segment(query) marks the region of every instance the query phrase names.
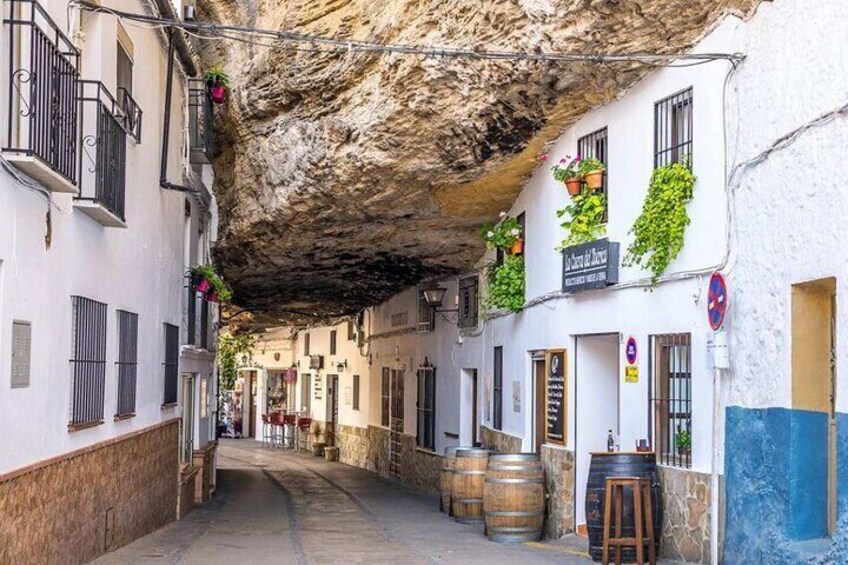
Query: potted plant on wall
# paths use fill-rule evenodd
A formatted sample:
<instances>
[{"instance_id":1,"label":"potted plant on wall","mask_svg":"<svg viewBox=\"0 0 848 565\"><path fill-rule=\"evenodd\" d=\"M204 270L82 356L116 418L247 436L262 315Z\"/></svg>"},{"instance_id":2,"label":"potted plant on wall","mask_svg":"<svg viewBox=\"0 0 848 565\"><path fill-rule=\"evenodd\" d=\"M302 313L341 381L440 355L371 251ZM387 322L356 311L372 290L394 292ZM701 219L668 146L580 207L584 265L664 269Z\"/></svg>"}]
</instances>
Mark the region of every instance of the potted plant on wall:
<instances>
[{"instance_id":1,"label":"potted plant on wall","mask_svg":"<svg viewBox=\"0 0 848 565\"><path fill-rule=\"evenodd\" d=\"M216 66L205 73L204 78L210 98L214 103L219 104L224 102L229 88L230 79L220 66Z\"/></svg>"},{"instance_id":2,"label":"potted plant on wall","mask_svg":"<svg viewBox=\"0 0 848 565\"><path fill-rule=\"evenodd\" d=\"M232 297L232 292L228 286L216 272L213 265L198 265L191 268L189 274L192 280L192 285L195 290L205 295L207 300L213 302L228 302Z\"/></svg>"},{"instance_id":3,"label":"potted plant on wall","mask_svg":"<svg viewBox=\"0 0 848 565\"><path fill-rule=\"evenodd\" d=\"M603 179L605 172L605 166L598 158L590 157L580 161L579 166L580 174L585 181L587 188L591 190L595 190L600 189L603 185Z\"/></svg>"},{"instance_id":4,"label":"potted plant on wall","mask_svg":"<svg viewBox=\"0 0 848 565\"><path fill-rule=\"evenodd\" d=\"M487 249L501 249L513 255L523 254L524 248L524 244L521 226L517 219L513 217L507 216L505 212L500 213L501 220L495 225L486 225L481 228L481 235L486 243Z\"/></svg>"},{"instance_id":5,"label":"potted plant on wall","mask_svg":"<svg viewBox=\"0 0 848 565\"><path fill-rule=\"evenodd\" d=\"M691 449L692 445L691 438L691 434L688 430L680 429L675 434L675 444L678 455L687 456L687 457L691 455Z\"/></svg>"},{"instance_id":6,"label":"potted plant on wall","mask_svg":"<svg viewBox=\"0 0 848 565\"><path fill-rule=\"evenodd\" d=\"M568 219L561 224L568 232L559 249L590 242L598 239L606 233L605 218L606 199L603 194L586 190L579 195L573 198L571 204L565 208L557 211L557 217L561 218L567 215Z\"/></svg>"},{"instance_id":7,"label":"potted plant on wall","mask_svg":"<svg viewBox=\"0 0 848 565\"><path fill-rule=\"evenodd\" d=\"M554 179L565 184L568 192L570 196L574 197L580 194L582 181L581 170L580 171L581 159L579 155L573 159L568 155L551 168Z\"/></svg>"}]
</instances>

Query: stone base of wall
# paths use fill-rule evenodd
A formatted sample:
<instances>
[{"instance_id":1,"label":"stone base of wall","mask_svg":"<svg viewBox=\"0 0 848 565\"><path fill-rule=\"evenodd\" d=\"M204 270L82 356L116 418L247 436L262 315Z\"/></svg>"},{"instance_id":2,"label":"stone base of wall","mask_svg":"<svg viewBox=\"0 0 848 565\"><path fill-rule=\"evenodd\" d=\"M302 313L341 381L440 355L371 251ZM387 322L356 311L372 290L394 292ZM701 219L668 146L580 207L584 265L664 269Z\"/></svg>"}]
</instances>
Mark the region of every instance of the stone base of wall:
<instances>
[{"instance_id":1,"label":"stone base of wall","mask_svg":"<svg viewBox=\"0 0 848 565\"><path fill-rule=\"evenodd\" d=\"M522 450L522 439L481 425L480 430L480 435L481 445L485 448L504 453L520 453Z\"/></svg>"},{"instance_id":2,"label":"stone base of wall","mask_svg":"<svg viewBox=\"0 0 848 565\"><path fill-rule=\"evenodd\" d=\"M177 481L179 424L176 419L157 426L116 438L0 476L0 563L83 563L155 530L174 519Z\"/></svg>"},{"instance_id":3,"label":"stone base of wall","mask_svg":"<svg viewBox=\"0 0 848 565\"><path fill-rule=\"evenodd\" d=\"M201 471L200 467L189 465L184 468L180 474L179 489L177 500L177 507L176 509L177 519L181 519L187 515L194 506L199 476Z\"/></svg>"},{"instance_id":4,"label":"stone base of wall","mask_svg":"<svg viewBox=\"0 0 848 565\"><path fill-rule=\"evenodd\" d=\"M711 475L688 470L666 467L658 467L662 487L664 511L661 546L660 552L662 557L694 563L711 563Z\"/></svg>"},{"instance_id":5,"label":"stone base of wall","mask_svg":"<svg viewBox=\"0 0 848 565\"><path fill-rule=\"evenodd\" d=\"M195 495L194 499L196 503L201 503L210 499L213 493L214 485L214 464L215 454L217 447L217 442L213 441L208 443L203 449L193 451L193 465L199 469L199 474L195 481Z\"/></svg>"},{"instance_id":6,"label":"stone base of wall","mask_svg":"<svg viewBox=\"0 0 848 565\"><path fill-rule=\"evenodd\" d=\"M339 461L349 465L372 470L369 460L369 438L368 429L352 426L342 425L338 425L336 443L339 448Z\"/></svg>"},{"instance_id":7,"label":"stone base of wall","mask_svg":"<svg viewBox=\"0 0 848 565\"><path fill-rule=\"evenodd\" d=\"M545 474L546 489L549 497L546 510L545 533L546 537L556 539L574 531L574 490L575 478L574 453L565 449L548 446L543 446L541 458Z\"/></svg>"}]
</instances>

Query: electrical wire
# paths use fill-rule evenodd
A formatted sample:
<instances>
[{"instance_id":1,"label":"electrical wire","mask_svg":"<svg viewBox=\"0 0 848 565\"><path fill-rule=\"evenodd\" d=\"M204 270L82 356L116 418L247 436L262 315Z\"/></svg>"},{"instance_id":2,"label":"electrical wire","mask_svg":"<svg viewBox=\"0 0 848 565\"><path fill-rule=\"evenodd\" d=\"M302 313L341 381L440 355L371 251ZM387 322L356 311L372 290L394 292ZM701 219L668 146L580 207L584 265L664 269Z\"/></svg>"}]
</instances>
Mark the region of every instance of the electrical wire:
<instances>
[{"instance_id":1,"label":"electrical wire","mask_svg":"<svg viewBox=\"0 0 848 565\"><path fill-rule=\"evenodd\" d=\"M691 66L719 60L739 61L743 57L739 54L721 53L697 53L679 54L657 53L589 54L583 53L506 51L482 49L468 49L446 46L421 46L399 43L382 43L374 41L336 39L312 34L258 28L196 22L187 22L108 8L82 0L70 3L87 11L95 13L107 13L122 19L180 29L201 39L218 38L237 40L232 34L243 34L250 37L272 40L273 44L252 43L259 46L277 47L279 42L300 44L308 47L296 47L295 50L322 53L341 53L364 52L404 54L428 57L504 61L588 62L600 63L623 62L638 62L651 65L670 66ZM679 60L691 61L683 64L674 62Z\"/></svg>"}]
</instances>

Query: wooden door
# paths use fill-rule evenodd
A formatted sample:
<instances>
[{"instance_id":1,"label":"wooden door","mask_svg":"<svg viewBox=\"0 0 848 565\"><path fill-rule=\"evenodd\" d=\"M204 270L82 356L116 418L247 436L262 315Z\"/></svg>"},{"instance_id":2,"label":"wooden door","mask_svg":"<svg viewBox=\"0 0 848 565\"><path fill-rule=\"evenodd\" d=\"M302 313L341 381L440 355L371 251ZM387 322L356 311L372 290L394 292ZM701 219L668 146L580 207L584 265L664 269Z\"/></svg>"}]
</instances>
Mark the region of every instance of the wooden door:
<instances>
[{"instance_id":1,"label":"wooden door","mask_svg":"<svg viewBox=\"0 0 848 565\"><path fill-rule=\"evenodd\" d=\"M533 404L534 434L534 453L541 453L541 448L544 443L545 427L547 416L545 402L546 398L545 391L545 385L546 363L544 358L540 359L534 359L533 363L534 381L534 400Z\"/></svg>"},{"instance_id":2,"label":"wooden door","mask_svg":"<svg viewBox=\"0 0 848 565\"><path fill-rule=\"evenodd\" d=\"M390 418L391 422L390 429L390 452L389 456L390 468L390 473L396 477L401 477L401 460L404 425L404 375L402 370L391 369L391 405Z\"/></svg>"},{"instance_id":3,"label":"wooden door","mask_svg":"<svg viewBox=\"0 0 848 565\"><path fill-rule=\"evenodd\" d=\"M472 431L471 435L472 441L471 446L478 446L478 432L479 428L478 415L478 407L479 403L478 394L478 381L477 370L474 369L470 372L472 380Z\"/></svg>"},{"instance_id":4,"label":"wooden door","mask_svg":"<svg viewBox=\"0 0 848 565\"><path fill-rule=\"evenodd\" d=\"M338 430L338 408L339 404L338 375L328 375L328 398L327 409L328 417L327 426L331 432L328 443L330 445L336 445L336 434Z\"/></svg>"}]
</instances>

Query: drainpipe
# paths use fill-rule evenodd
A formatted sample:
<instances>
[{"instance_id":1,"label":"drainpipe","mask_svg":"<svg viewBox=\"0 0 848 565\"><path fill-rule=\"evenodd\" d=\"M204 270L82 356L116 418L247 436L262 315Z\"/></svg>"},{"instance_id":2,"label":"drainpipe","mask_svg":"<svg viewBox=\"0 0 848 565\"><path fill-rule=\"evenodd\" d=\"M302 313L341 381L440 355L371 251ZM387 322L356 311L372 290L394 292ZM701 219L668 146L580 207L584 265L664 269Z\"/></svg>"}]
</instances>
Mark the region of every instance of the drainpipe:
<instances>
[{"instance_id":1,"label":"drainpipe","mask_svg":"<svg viewBox=\"0 0 848 565\"><path fill-rule=\"evenodd\" d=\"M175 42L175 30L171 26L168 31L168 55L165 97L163 130L162 139L162 149L160 167L160 187L164 189L172 190L189 193L197 195L198 191L190 187L171 183L167 180L168 176L167 172L168 164L169 139L171 112L171 103L173 86L173 82Z\"/></svg>"},{"instance_id":2,"label":"drainpipe","mask_svg":"<svg viewBox=\"0 0 848 565\"><path fill-rule=\"evenodd\" d=\"M719 565L719 527L720 523L719 516L720 506L719 502L721 494L719 475L719 462L720 438L719 427L721 411L721 369L714 368L713 399L713 445L711 483L711 561L712 565Z\"/></svg>"}]
</instances>

